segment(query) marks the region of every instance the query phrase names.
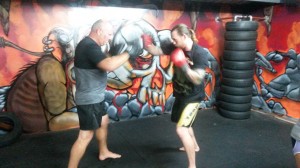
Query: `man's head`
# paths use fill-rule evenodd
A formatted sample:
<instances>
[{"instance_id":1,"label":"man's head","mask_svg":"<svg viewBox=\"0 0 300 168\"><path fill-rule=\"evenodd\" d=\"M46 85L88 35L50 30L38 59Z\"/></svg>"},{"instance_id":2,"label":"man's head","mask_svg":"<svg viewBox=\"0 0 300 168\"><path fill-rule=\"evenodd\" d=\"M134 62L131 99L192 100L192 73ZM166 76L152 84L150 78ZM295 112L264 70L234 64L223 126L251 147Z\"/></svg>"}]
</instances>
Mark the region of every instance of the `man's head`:
<instances>
[{"instance_id":1,"label":"man's head","mask_svg":"<svg viewBox=\"0 0 300 168\"><path fill-rule=\"evenodd\" d=\"M172 41L175 46L181 48L186 48L188 44L189 46L191 39L193 42L197 42L197 40L195 34L193 30L187 27L187 25L183 24L177 24L171 31Z\"/></svg>"},{"instance_id":2,"label":"man's head","mask_svg":"<svg viewBox=\"0 0 300 168\"><path fill-rule=\"evenodd\" d=\"M106 21L99 19L101 20L97 20L92 26L91 31L89 35L92 39L96 41L97 44L101 46L107 44L111 39L112 41L113 35L113 27L110 22Z\"/></svg>"}]
</instances>

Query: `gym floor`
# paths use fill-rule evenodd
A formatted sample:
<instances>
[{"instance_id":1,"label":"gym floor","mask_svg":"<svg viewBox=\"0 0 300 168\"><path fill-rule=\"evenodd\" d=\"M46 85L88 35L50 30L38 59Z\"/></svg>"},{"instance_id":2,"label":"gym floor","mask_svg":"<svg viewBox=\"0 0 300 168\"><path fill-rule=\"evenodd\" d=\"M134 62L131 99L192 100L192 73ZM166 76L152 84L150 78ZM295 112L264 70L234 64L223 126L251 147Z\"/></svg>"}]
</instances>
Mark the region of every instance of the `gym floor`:
<instances>
[{"instance_id":1,"label":"gym floor","mask_svg":"<svg viewBox=\"0 0 300 168\"><path fill-rule=\"evenodd\" d=\"M219 115L215 109L208 109L199 111L193 127L201 149L196 155L198 168L295 168L295 162L292 153L292 148L289 134L293 124L276 118L274 116L253 111L250 118L245 120L236 120L225 118ZM80 168L187 168L187 158L185 153L178 150L181 144L176 134L174 123L170 123L170 114L164 114L159 116L127 121L112 123L109 126L108 144L110 149L114 152L122 154L120 159L100 161L97 158L97 144L95 138L90 144L80 164ZM0 148L0 168L66 168L67 166L70 149L78 134L78 129L70 129L72 130L27 135L25 134L20 137L17 142L5 147Z\"/></svg>"}]
</instances>

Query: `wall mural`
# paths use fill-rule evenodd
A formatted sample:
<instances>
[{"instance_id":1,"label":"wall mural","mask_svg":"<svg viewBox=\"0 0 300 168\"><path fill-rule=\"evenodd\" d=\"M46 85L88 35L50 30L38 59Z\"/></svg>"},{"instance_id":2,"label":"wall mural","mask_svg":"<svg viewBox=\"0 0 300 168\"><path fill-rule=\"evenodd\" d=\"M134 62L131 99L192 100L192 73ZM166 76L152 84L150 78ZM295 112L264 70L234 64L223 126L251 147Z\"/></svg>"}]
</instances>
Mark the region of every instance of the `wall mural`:
<instances>
[{"instance_id":1,"label":"wall mural","mask_svg":"<svg viewBox=\"0 0 300 168\"><path fill-rule=\"evenodd\" d=\"M156 4L144 5L145 8L124 8L101 6L72 7L65 4L59 4L51 6L37 3L30 3L22 4L22 1L12 1L10 11L10 30L1 36L2 41L1 46L2 68L0 73L3 78L1 82L1 111L6 112L11 112L17 115L22 124L23 132L30 133L61 130L78 127L78 121L74 99L76 81L73 71L73 59L75 46L81 39L89 33L89 28L94 21L100 18L112 20L115 30L115 37L111 43L101 47L103 51L115 54L124 52L129 43L138 41L138 45L142 45L141 35L145 33L150 34L154 40L155 45L167 48L169 44L170 30L173 25L190 18L190 14L182 11L168 11L158 10ZM170 112L174 99L172 95L172 65L168 56L150 55L146 50L135 60L130 60L113 72L108 72L108 86L106 92L106 104L108 108L108 113L112 121L119 121L159 115ZM212 107L217 93L220 71L219 64L214 55L210 53L210 69L207 70L206 85L207 99L201 103L203 108ZM197 24L196 20L189 19L186 24L190 25L192 21ZM165 23L160 20L167 20ZM164 5L168 5L167 1Z\"/></svg>"},{"instance_id":2,"label":"wall mural","mask_svg":"<svg viewBox=\"0 0 300 168\"><path fill-rule=\"evenodd\" d=\"M137 39L142 46L141 35L144 33L151 34L156 45L167 48L171 28L178 23L184 23L194 29L200 44L210 53L210 66L207 70L206 81L206 100L202 102L202 108L213 108L219 90L220 76L220 62L223 50L225 21L219 22L215 18L229 18L233 16L233 9L227 6L207 7L192 8L184 9L188 5L179 2L175 4L171 1L154 2L124 3L120 1L113 1L109 3L105 1L66 1L43 3L17 0L15 1L1 1L2 28L0 34L0 111L15 113L21 121L24 132L31 133L60 130L78 127L78 121L74 99L75 89L74 85L76 81L72 71L74 51L77 43L87 34L92 23L99 18L112 20L115 30L115 37L112 44L120 44L118 48L112 48L111 43L101 47L103 51L119 53L124 51L127 44ZM267 112L271 112L296 118L300 117L296 109L299 108L299 42L296 37L299 36L300 22L293 13L289 13L282 7L275 7L271 33L267 32L269 28L260 23L258 31L255 82L252 102L254 107L262 109ZM115 122L157 115L170 112L174 99L172 95L172 66L168 55L159 56L150 54L145 51L135 60L130 60L113 72L108 72L108 86L106 92L106 103L111 120ZM290 29L281 27L277 22L284 23L284 26L291 25ZM289 20L285 19L286 15L291 16ZM253 15L262 15L258 12ZM285 15L281 16L283 11Z\"/></svg>"},{"instance_id":3,"label":"wall mural","mask_svg":"<svg viewBox=\"0 0 300 168\"><path fill-rule=\"evenodd\" d=\"M285 98L289 101L299 102L300 100L300 54L293 49L292 49L287 52L273 51L264 56L258 52L257 54L255 74L258 82L254 83L254 89L253 93L252 104L254 107L263 109L263 111L268 112L273 112L280 115L287 115L287 110L279 100ZM277 70L273 67L283 63L286 65L284 73L274 78L267 84L262 75L263 70L276 74Z\"/></svg>"},{"instance_id":4,"label":"wall mural","mask_svg":"<svg viewBox=\"0 0 300 168\"><path fill-rule=\"evenodd\" d=\"M277 6L274 10L272 24L272 28L270 34L266 35L267 30L263 26L259 26L258 30L257 47L257 52L255 72L254 80L255 80L252 103L253 107L261 109L265 112L269 113L273 113L280 116L287 116L293 118L300 118L299 107L300 109L300 84L299 80L300 74L299 68L300 62L300 30L299 7L287 7Z\"/></svg>"}]
</instances>

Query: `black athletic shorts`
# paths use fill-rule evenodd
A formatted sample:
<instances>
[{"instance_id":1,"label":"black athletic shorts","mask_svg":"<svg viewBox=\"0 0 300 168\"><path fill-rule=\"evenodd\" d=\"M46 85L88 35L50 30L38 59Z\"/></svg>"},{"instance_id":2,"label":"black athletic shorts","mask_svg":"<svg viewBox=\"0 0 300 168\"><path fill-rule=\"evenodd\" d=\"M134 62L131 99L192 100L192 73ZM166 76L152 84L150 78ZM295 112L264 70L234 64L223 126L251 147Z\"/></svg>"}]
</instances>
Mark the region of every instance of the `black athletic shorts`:
<instances>
[{"instance_id":1,"label":"black athletic shorts","mask_svg":"<svg viewBox=\"0 0 300 168\"><path fill-rule=\"evenodd\" d=\"M106 115L107 114L106 109L107 111L105 104L103 100L102 102L94 104L82 105L77 105L77 110L79 119L80 129L83 130L93 130L98 129L101 125L102 116Z\"/></svg>"},{"instance_id":2,"label":"black athletic shorts","mask_svg":"<svg viewBox=\"0 0 300 168\"><path fill-rule=\"evenodd\" d=\"M189 100L180 99L176 98L172 108L171 119L171 121L177 123L178 126L184 127L188 127L192 126L193 123L198 111L199 111L200 105L200 101L193 101L189 102Z\"/></svg>"}]
</instances>

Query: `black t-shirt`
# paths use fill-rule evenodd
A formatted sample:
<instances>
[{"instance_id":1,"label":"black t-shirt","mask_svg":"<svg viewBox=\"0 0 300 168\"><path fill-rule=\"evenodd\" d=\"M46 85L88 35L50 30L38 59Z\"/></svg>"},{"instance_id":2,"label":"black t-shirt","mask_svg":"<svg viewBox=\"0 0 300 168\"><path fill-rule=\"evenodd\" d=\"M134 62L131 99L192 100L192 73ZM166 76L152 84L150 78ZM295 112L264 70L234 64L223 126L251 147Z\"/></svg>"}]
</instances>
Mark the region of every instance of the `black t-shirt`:
<instances>
[{"instance_id":1,"label":"black t-shirt","mask_svg":"<svg viewBox=\"0 0 300 168\"><path fill-rule=\"evenodd\" d=\"M76 89L75 100L77 105L81 105L98 103L104 100L107 81L107 72L98 68L97 65L99 62L106 58L106 55L102 51L100 46L94 41L89 37L85 37L77 46L75 51L74 64L74 68L76 83Z\"/></svg>"},{"instance_id":2,"label":"black t-shirt","mask_svg":"<svg viewBox=\"0 0 300 168\"><path fill-rule=\"evenodd\" d=\"M173 94L175 97L198 101L199 100L201 100L205 98L205 88L204 83L205 85L204 78L200 85L195 85L187 79L187 78L180 68L174 66L173 87ZM187 52L185 52L186 58L187 56L190 61L189 62L189 66L193 69L201 69L205 70L208 66L208 51L207 51L202 47L196 44L193 44L192 49L191 51Z\"/></svg>"},{"instance_id":3,"label":"black t-shirt","mask_svg":"<svg viewBox=\"0 0 300 168\"><path fill-rule=\"evenodd\" d=\"M78 44L75 51L75 55L74 66L83 69L98 69L97 67L97 63L98 63L104 59L106 58L106 56L102 51L100 46L91 39L91 38L87 36Z\"/></svg>"}]
</instances>

